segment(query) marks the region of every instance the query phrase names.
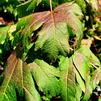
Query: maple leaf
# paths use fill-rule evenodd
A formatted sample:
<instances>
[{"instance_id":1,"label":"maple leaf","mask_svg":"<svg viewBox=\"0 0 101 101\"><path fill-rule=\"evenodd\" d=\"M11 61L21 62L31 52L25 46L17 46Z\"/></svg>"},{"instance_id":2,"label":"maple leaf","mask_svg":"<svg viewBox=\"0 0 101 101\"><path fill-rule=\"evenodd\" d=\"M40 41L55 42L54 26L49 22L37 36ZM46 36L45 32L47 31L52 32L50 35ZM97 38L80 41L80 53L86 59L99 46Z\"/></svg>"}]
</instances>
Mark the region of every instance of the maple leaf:
<instances>
[{"instance_id":1,"label":"maple leaf","mask_svg":"<svg viewBox=\"0 0 101 101\"><path fill-rule=\"evenodd\" d=\"M17 27L16 30L13 35L14 35L14 40L13 42L15 47L19 42L21 42L24 49L26 50L30 44L29 40L32 35L33 37L33 32L35 37L36 35L37 37L38 38L34 41L35 43L35 51L42 49L42 54L43 54L50 59L56 59L58 56L58 54L61 54L65 56L71 52L72 49L73 51L72 47L73 46L73 48L78 47L82 38L83 34L83 28L82 24L80 20L80 18L82 15L80 8L78 5L72 2L73 3L66 3L59 6L54 9L54 11L47 11L35 13L30 15L23 18L17 23ZM70 39L74 39L76 41L74 41L72 46L70 44Z\"/></svg>"},{"instance_id":2,"label":"maple leaf","mask_svg":"<svg viewBox=\"0 0 101 101\"><path fill-rule=\"evenodd\" d=\"M43 92L45 96L50 96L52 99L52 97L60 94L60 89L59 80L58 81L57 77L59 78L59 70L52 66L51 66L45 62L41 60L36 59L33 63L28 64L24 62L20 59L18 57L17 58L15 53L12 53L8 59L7 67L6 68L3 74L3 78L2 82L0 86L0 101L17 101L17 99L25 99L27 101L41 101L41 98L39 92L38 93L37 89L39 88L39 91ZM35 84L36 83L36 84L38 87L36 90L36 88Z\"/></svg>"},{"instance_id":3,"label":"maple leaf","mask_svg":"<svg viewBox=\"0 0 101 101\"><path fill-rule=\"evenodd\" d=\"M45 94L46 96L50 96L50 99L52 97L60 94L60 85L58 84L60 84L58 79L56 78L59 77L59 73L58 69L57 69L43 61L43 60L36 59L33 63L28 64L28 65L31 69L31 72L34 78L34 80L35 80L39 90Z\"/></svg>"},{"instance_id":4,"label":"maple leaf","mask_svg":"<svg viewBox=\"0 0 101 101\"><path fill-rule=\"evenodd\" d=\"M17 101L18 98L19 100L23 99L24 93L25 91L25 97L26 101L41 101L40 96L36 89L34 85L34 83L30 70L27 65L28 64L24 64L22 60L17 58L15 53L12 53L9 58L8 60L8 64L4 72L4 78L2 83L0 87L0 101Z\"/></svg>"},{"instance_id":5,"label":"maple leaf","mask_svg":"<svg viewBox=\"0 0 101 101\"><path fill-rule=\"evenodd\" d=\"M43 53L47 54L49 58L54 59L56 59L59 53L64 55L64 56L68 54L70 52L71 48L69 44L69 40L71 36L72 37L76 36L76 38L75 42L76 46L78 46L82 37L83 33L82 32L82 24L78 16L81 16L82 14L80 9L78 5L74 3L67 3L63 4L54 9L54 11L53 12L49 11L47 11L36 13L33 14L33 21L30 26L31 29L34 30L34 31L39 29L40 27L41 29L42 30L38 31L38 38L35 43L35 50L41 49L43 52Z\"/></svg>"}]
</instances>

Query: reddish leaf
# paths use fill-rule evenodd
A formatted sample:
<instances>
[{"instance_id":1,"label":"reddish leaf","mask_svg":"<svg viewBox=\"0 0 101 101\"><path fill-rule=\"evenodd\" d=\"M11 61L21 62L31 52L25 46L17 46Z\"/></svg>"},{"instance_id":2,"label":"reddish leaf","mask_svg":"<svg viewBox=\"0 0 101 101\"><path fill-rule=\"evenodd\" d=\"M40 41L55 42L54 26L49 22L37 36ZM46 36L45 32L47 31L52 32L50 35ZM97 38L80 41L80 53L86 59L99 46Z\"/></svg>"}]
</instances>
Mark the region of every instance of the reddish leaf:
<instances>
[{"instance_id":1,"label":"reddish leaf","mask_svg":"<svg viewBox=\"0 0 101 101\"><path fill-rule=\"evenodd\" d=\"M35 50L42 49L44 53L48 54L48 57L51 58L56 58L59 53L65 55L70 52L71 48L69 44L69 38L72 37L76 36L75 45L78 46L80 41L82 37L82 25L78 17L79 16L83 15L82 14L80 10L79 6L74 3L66 3L56 8L53 12L49 11L41 12L33 14L33 21L30 25L31 30L38 30L38 28L42 28L41 29L38 33L38 39L36 41L35 46Z\"/></svg>"}]
</instances>

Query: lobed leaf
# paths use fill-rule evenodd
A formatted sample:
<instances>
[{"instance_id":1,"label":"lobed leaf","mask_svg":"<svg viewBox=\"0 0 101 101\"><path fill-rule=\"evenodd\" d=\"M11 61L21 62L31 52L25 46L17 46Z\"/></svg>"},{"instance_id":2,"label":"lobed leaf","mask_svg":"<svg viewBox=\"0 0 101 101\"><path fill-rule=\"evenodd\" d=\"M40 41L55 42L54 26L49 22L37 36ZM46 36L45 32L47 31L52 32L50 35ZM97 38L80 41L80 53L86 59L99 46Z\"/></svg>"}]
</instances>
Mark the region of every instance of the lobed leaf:
<instances>
[{"instance_id":1,"label":"lobed leaf","mask_svg":"<svg viewBox=\"0 0 101 101\"><path fill-rule=\"evenodd\" d=\"M50 95L50 98L54 96L59 95L60 91L59 79L58 81L57 77L58 76L56 76L58 71L54 71L57 70L53 67L44 62L45 61L39 60L35 60L35 62L29 64L29 66L31 69L31 71L35 81L36 81L36 83L40 91L44 93L42 94L44 94L49 97Z\"/></svg>"},{"instance_id":2,"label":"lobed leaf","mask_svg":"<svg viewBox=\"0 0 101 101\"><path fill-rule=\"evenodd\" d=\"M32 27L37 25L42 24L42 28L41 29L38 33L38 38L35 43L35 50L37 50L41 48L41 49L46 56L47 54L49 58L53 59L57 57L59 53L65 56L68 52L69 53L71 48L69 44L69 39L72 33L74 37L76 34L76 41L75 41L77 45L78 46L83 34L82 33L82 25L78 17L79 16L81 16L81 12L79 6L77 4L71 3L66 3L58 7L52 12L46 11L48 12L42 12L34 14L33 16L35 19L34 21L33 19ZM75 8L78 12L78 13L74 11L76 10L74 10Z\"/></svg>"},{"instance_id":3,"label":"lobed leaf","mask_svg":"<svg viewBox=\"0 0 101 101\"><path fill-rule=\"evenodd\" d=\"M17 58L15 53L12 53L9 58L8 61L8 65L5 70L4 73L4 78L2 83L0 87L0 101L14 101L21 100L21 101L25 99L27 101L41 101L41 100L40 96L35 87L33 79L30 71L30 67L28 67L28 65L24 63L23 62L23 61ZM25 97L24 95L25 93Z\"/></svg>"},{"instance_id":4,"label":"lobed leaf","mask_svg":"<svg viewBox=\"0 0 101 101\"><path fill-rule=\"evenodd\" d=\"M14 33L14 45L19 43L20 41L23 46L24 49L26 50L30 42L27 41L31 40L31 37L29 37L34 35L34 36L38 37L36 41L35 42L35 51L41 49L42 53L47 57L52 60L58 59L57 58L59 53L65 56L70 53L72 47L70 46L69 41L70 39L75 37L74 47L78 47L82 38L83 35L82 30L83 32L83 27L81 22L79 18L80 16L81 18L82 14L80 8L77 4L73 3L66 3L64 4L63 4L54 9L54 11L53 12L49 11L46 11L32 14L21 19L17 24L17 29ZM74 11L77 10L77 12ZM62 39L64 40L61 40Z\"/></svg>"}]
</instances>

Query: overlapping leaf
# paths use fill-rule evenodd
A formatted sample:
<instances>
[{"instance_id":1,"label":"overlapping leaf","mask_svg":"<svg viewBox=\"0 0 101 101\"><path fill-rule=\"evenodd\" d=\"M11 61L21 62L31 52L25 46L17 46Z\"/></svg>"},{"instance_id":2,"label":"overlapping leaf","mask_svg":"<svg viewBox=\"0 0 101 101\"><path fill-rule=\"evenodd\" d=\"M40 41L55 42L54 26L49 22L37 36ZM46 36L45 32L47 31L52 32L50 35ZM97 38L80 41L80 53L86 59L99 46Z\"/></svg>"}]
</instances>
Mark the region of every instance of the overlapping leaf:
<instances>
[{"instance_id":1,"label":"overlapping leaf","mask_svg":"<svg viewBox=\"0 0 101 101\"><path fill-rule=\"evenodd\" d=\"M58 79L60 75L59 72L59 70L54 67L49 65L45 62L41 60L35 60L35 62L28 64L28 65L21 60L17 58L15 53L12 53L8 60L8 65L5 70L4 73L4 79L0 87L0 101L17 101L17 99L22 100L20 99L25 99L27 101L41 101L41 99L40 95L36 89L34 82L35 81L38 87L37 89L42 92L43 92L44 95L50 98L52 98L52 97L60 94L60 84ZM34 78L34 79L33 81L32 74Z\"/></svg>"},{"instance_id":2,"label":"overlapping leaf","mask_svg":"<svg viewBox=\"0 0 101 101\"><path fill-rule=\"evenodd\" d=\"M25 64L23 70L23 74L24 86L23 86L25 91L25 95L26 101L41 101L40 95L39 94L35 87L35 85L30 71L30 67Z\"/></svg>"},{"instance_id":3,"label":"overlapping leaf","mask_svg":"<svg viewBox=\"0 0 101 101\"><path fill-rule=\"evenodd\" d=\"M61 1L59 2L70 2L74 1L75 2L79 5L83 12L84 13L88 12L86 11L88 10L86 10L88 5L91 6L92 6L92 8L97 10L98 8L98 1L96 0L64 0L60 1L60 0L57 2Z\"/></svg>"},{"instance_id":4,"label":"overlapping leaf","mask_svg":"<svg viewBox=\"0 0 101 101\"><path fill-rule=\"evenodd\" d=\"M61 91L61 95L63 99L63 101L67 101L68 96L67 93L67 89L68 85L67 87L68 83L67 81L68 75L69 63L69 59L64 57L62 57L61 56L59 65L60 73L60 85L62 89Z\"/></svg>"},{"instance_id":5,"label":"overlapping leaf","mask_svg":"<svg viewBox=\"0 0 101 101\"><path fill-rule=\"evenodd\" d=\"M4 74L4 79L2 85L0 87L0 101L16 101L17 99L16 92L15 88L19 89L19 93L22 94L22 89L20 88L22 85L22 78L21 65L21 61L17 59L14 53L9 57L8 62L8 66L5 71Z\"/></svg>"},{"instance_id":6,"label":"overlapping leaf","mask_svg":"<svg viewBox=\"0 0 101 101\"><path fill-rule=\"evenodd\" d=\"M32 31L31 30L29 27L29 26L32 21L32 16L30 15L28 16L23 18L17 23L16 28L16 29L13 33L14 40L12 40L13 44L13 47L18 47L16 48L20 47L17 45L21 44L22 46L20 50L20 51L23 50L26 52L26 51L29 46L29 43L32 41L29 40L31 36ZM30 19L30 20L29 21L29 19Z\"/></svg>"},{"instance_id":7,"label":"overlapping leaf","mask_svg":"<svg viewBox=\"0 0 101 101\"><path fill-rule=\"evenodd\" d=\"M41 101L40 95L38 93L35 87L34 83L30 70L30 68L28 68L27 64L23 64L22 60L16 58L16 55L13 53L12 53L8 60L8 66L7 66L5 71L4 74L4 79L2 85L0 87L0 101L17 101L17 99L19 100L24 99L22 100L26 99L26 101ZM24 91L25 93L25 98L24 95Z\"/></svg>"},{"instance_id":8,"label":"overlapping leaf","mask_svg":"<svg viewBox=\"0 0 101 101\"><path fill-rule=\"evenodd\" d=\"M83 100L86 100L84 99L88 100L92 91L100 81L101 80L98 75L101 71L101 66L99 60L97 58L91 51L88 47L84 45L85 46L81 46L81 48L75 52L73 56L72 55L74 67L76 68L76 77L77 81L79 84L79 85L83 92L85 92L85 95ZM97 72L96 74L95 76L95 72ZM94 78L96 78L96 82L95 80ZM99 73L98 71L99 69Z\"/></svg>"},{"instance_id":9,"label":"overlapping leaf","mask_svg":"<svg viewBox=\"0 0 101 101\"><path fill-rule=\"evenodd\" d=\"M87 6L85 0L75 0L76 2L81 8L84 13L86 13L86 8Z\"/></svg>"},{"instance_id":10,"label":"overlapping leaf","mask_svg":"<svg viewBox=\"0 0 101 101\"><path fill-rule=\"evenodd\" d=\"M39 59L35 60L35 62L29 64L29 66L31 69L32 74L40 91L44 93L42 94L45 94L48 98L50 95L50 99L52 97L60 94L60 89L59 80L56 78L59 77L59 73L58 69L54 68L54 67L49 65L42 60L37 60Z\"/></svg>"},{"instance_id":11,"label":"overlapping leaf","mask_svg":"<svg viewBox=\"0 0 101 101\"><path fill-rule=\"evenodd\" d=\"M75 101L76 98L78 100L76 101L80 101L81 97L81 95L80 95L82 91L84 92L84 96L82 97L85 97L81 100L85 101L89 100L91 94L93 89L96 87L101 80L100 77L101 77L100 73L101 73L100 63L96 56L91 52L89 48L85 46L81 46L81 48L76 51L71 58L66 58L62 56L61 56L59 65L60 75L60 82L61 92L61 96L63 100L64 101Z\"/></svg>"},{"instance_id":12,"label":"overlapping leaf","mask_svg":"<svg viewBox=\"0 0 101 101\"><path fill-rule=\"evenodd\" d=\"M23 3L20 3L19 6L18 4L16 8L18 16L21 17L22 17L31 13L35 10L35 7L39 5L38 4L43 0L29 0Z\"/></svg>"},{"instance_id":13,"label":"overlapping leaf","mask_svg":"<svg viewBox=\"0 0 101 101\"><path fill-rule=\"evenodd\" d=\"M81 90L79 86L75 80L75 76L76 72L75 66L74 68L71 60L72 59L66 58L62 56L60 59L59 67L60 71L60 81L61 93L61 97L63 101L80 101L81 94Z\"/></svg>"}]
</instances>

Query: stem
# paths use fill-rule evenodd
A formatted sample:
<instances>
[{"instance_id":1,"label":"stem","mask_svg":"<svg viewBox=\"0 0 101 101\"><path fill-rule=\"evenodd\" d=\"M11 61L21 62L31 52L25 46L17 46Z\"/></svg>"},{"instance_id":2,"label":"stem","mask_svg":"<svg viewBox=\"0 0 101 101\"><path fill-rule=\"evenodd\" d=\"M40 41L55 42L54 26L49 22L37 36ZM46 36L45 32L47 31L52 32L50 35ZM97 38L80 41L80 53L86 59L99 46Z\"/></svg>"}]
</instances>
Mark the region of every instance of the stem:
<instances>
[{"instance_id":1,"label":"stem","mask_svg":"<svg viewBox=\"0 0 101 101\"><path fill-rule=\"evenodd\" d=\"M50 0L50 10L52 14L52 0Z\"/></svg>"},{"instance_id":2,"label":"stem","mask_svg":"<svg viewBox=\"0 0 101 101\"><path fill-rule=\"evenodd\" d=\"M53 21L54 27L55 25L54 16L53 15L52 4L52 0L50 0L50 7L51 17Z\"/></svg>"}]
</instances>

